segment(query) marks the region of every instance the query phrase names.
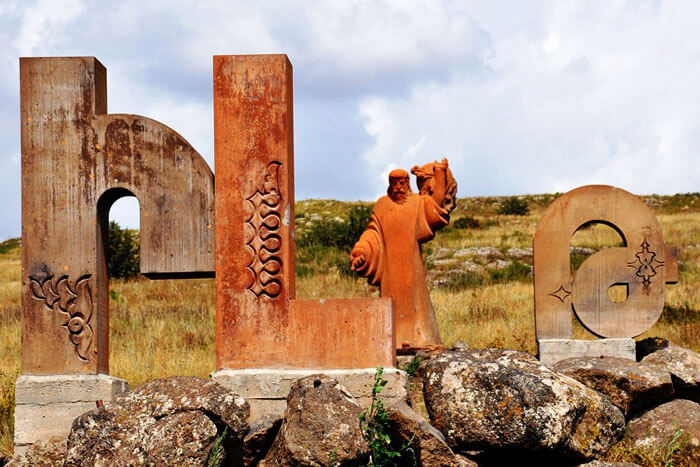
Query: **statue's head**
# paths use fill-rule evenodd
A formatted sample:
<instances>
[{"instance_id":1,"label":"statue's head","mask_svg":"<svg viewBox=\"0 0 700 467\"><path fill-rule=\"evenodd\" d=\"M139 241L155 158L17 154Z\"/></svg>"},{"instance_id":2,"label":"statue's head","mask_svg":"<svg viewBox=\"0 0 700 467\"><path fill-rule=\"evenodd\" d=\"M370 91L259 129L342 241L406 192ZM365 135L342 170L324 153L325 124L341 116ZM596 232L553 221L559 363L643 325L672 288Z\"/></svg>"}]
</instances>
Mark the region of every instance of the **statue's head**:
<instances>
[{"instance_id":1,"label":"statue's head","mask_svg":"<svg viewBox=\"0 0 700 467\"><path fill-rule=\"evenodd\" d=\"M405 170L399 169L392 170L389 175L389 186L387 192L388 196L395 202L399 204L404 204L411 192L409 174Z\"/></svg>"}]
</instances>

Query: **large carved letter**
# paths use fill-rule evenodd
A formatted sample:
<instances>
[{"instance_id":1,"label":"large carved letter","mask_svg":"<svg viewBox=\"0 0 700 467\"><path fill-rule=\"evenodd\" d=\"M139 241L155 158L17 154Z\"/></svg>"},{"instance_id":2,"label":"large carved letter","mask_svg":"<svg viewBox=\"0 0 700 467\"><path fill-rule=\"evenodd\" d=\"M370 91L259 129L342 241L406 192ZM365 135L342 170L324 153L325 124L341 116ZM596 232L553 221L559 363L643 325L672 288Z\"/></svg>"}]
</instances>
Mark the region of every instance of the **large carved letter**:
<instances>
[{"instance_id":1,"label":"large carved letter","mask_svg":"<svg viewBox=\"0 0 700 467\"><path fill-rule=\"evenodd\" d=\"M601 337L634 337L649 329L657 320L664 308L665 284L677 281L676 250L664 245L660 226L650 209L637 197L624 190L609 186L593 185L579 188L566 193L551 204L538 224L534 241L534 273L536 330L538 339L559 338L570 338L572 332L571 309L590 331ZM626 242L626 247L604 249L588 258L571 278L569 244L576 230L590 222L606 223L617 230ZM608 297L608 288L620 284L628 285L628 299L617 304Z\"/></svg>"},{"instance_id":2,"label":"large carved letter","mask_svg":"<svg viewBox=\"0 0 700 467\"><path fill-rule=\"evenodd\" d=\"M106 70L95 58L24 58L20 60L22 148L22 290L22 370L24 374L109 373L108 281L104 253L109 208L117 198L129 195L137 196L140 204L141 273L153 278L214 276L214 175L204 160L179 134L159 122L136 115L107 115Z\"/></svg>"}]
</instances>

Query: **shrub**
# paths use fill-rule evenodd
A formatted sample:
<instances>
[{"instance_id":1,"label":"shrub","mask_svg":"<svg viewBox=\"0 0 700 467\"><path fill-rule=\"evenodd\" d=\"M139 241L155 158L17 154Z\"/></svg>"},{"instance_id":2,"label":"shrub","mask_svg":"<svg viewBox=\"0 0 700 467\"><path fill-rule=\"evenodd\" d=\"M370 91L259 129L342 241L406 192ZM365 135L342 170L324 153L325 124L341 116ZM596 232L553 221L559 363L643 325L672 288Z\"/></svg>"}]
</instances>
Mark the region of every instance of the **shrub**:
<instances>
[{"instance_id":1,"label":"shrub","mask_svg":"<svg viewBox=\"0 0 700 467\"><path fill-rule=\"evenodd\" d=\"M319 246L334 247L349 252L369 223L372 210L371 206L361 206L353 206L345 217L344 222L340 222L325 219L313 225L303 233L297 243L299 247L303 248L317 245Z\"/></svg>"},{"instance_id":2,"label":"shrub","mask_svg":"<svg viewBox=\"0 0 700 467\"><path fill-rule=\"evenodd\" d=\"M509 215L514 215L523 216L529 214L529 207L528 203L525 199L521 199L515 196L512 196L503 201L499 207L498 214Z\"/></svg>"},{"instance_id":3,"label":"shrub","mask_svg":"<svg viewBox=\"0 0 700 467\"><path fill-rule=\"evenodd\" d=\"M480 222L476 219L472 217L463 217L457 219L453 222L453 226L458 229L476 229L480 227Z\"/></svg>"},{"instance_id":4,"label":"shrub","mask_svg":"<svg viewBox=\"0 0 700 467\"><path fill-rule=\"evenodd\" d=\"M137 235L135 232L127 229L122 229L117 222L111 221L109 225L109 241L106 254L108 263L108 273L110 278L122 278L127 279L137 277L140 271L139 246Z\"/></svg>"},{"instance_id":5,"label":"shrub","mask_svg":"<svg viewBox=\"0 0 700 467\"><path fill-rule=\"evenodd\" d=\"M12 238L0 243L0 254L5 254L9 252L14 249L19 247L21 243L21 239L19 238Z\"/></svg>"}]
</instances>

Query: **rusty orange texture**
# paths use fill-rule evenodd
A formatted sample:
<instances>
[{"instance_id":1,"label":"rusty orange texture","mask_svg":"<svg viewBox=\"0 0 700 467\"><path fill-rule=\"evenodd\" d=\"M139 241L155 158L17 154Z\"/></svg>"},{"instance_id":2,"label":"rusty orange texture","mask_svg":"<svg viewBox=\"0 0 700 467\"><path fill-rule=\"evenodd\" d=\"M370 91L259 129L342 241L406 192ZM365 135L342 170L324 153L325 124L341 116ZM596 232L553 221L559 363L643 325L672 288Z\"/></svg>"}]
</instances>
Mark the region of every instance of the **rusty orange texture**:
<instances>
[{"instance_id":1,"label":"rusty orange texture","mask_svg":"<svg viewBox=\"0 0 700 467\"><path fill-rule=\"evenodd\" d=\"M538 224L534 239L534 284L536 331L538 339L555 338L571 338L573 312L590 331L599 336L612 338L635 337L653 326L663 310L665 298L665 284L678 282L677 250L664 244L661 229L653 213L640 198L622 189L603 185L590 185L575 189L559 197L548 207ZM624 243L623 247L607 248L595 253L584 261L572 276L569 243L577 230L591 222L606 224L617 231ZM621 302L613 302L608 293L609 287L618 285L627 289L627 299Z\"/></svg>"},{"instance_id":2,"label":"rusty orange texture","mask_svg":"<svg viewBox=\"0 0 700 467\"><path fill-rule=\"evenodd\" d=\"M393 306L390 300L347 300L295 301L293 109L292 66L285 55L214 56L214 107L216 183L216 367L230 369L272 367L312 368L316 367L343 368L390 366L395 365Z\"/></svg>"},{"instance_id":3,"label":"rusty orange texture","mask_svg":"<svg viewBox=\"0 0 700 467\"><path fill-rule=\"evenodd\" d=\"M393 298L395 305L395 316L397 332L397 346L402 349L412 349L437 346L441 344L434 312L426 283L420 245L434 238L435 232L449 223L449 214L455 207L457 185L449 169L447 159L417 167L411 170L417 176L418 194L411 192L409 175L406 171L399 169L390 172L388 193L376 202L369 225L351 251L350 259L352 269L366 277L372 285L380 285L381 296Z\"/></svg>"},{"instance_id":4,"label":"rusty orange texture","mask_svg":"<svg viewBox=\"0 0 700 467\"><path fill-rule=\"evenodd\" d=\"M107 113L106 69L95 57L68 57L64 58L20 58L22 174L22 373L27 374L109 373L109 303L105 248L108 232L108 214L112 203L122 196L135 196L140 202L141 272L151 278L180 277L212 277L214 270L214 178L207 164L185 139L172 129L156 121L137 115Z\"/></svg>"}]
</instances>

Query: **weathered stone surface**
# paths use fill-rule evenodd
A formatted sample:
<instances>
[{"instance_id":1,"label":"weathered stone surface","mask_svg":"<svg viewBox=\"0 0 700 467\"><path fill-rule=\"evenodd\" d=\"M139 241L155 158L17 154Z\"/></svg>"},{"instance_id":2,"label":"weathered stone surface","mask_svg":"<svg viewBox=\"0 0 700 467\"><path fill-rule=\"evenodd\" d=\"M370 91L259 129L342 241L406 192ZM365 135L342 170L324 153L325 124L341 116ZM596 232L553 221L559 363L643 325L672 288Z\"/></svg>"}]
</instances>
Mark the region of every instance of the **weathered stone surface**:
<instances>
[{"instance_id":1,"label":"weathered stone surface","mask_svg":"<svg viewBox=\"0 0 700 467\"><path fill-rule=\"evenodd\" d=\"M674 392L670 373L661 366L642 364L628 359L611 357L584 357L566 359L555 364L552 368L577 380L589 387L609 397L613 404L619 408L626 417L645 409L673 399Z\"/></svg>"},{"instance_id":2,"label":"weathered stone surface","mask_svg":"<svg viewBox=\"0 0 700 467\"><path fill-rule=\"evenodd\" d=\"M642 363L652 365L660 365L670 372L675 392L677 398L682 398L700 402L700 354L670 343L666 347L649 354L641 360Z\"/></svg>"},{"instance_id":3,"label":"weathered stone surface","mask_svg":"<svg viewBox=\"0 0 700 467\"><path fill-rule=\"evenodd\" d=\"M421 166L415 166L410 171L416 175L420 192L416 194L411 191L409 173L399 168L389 173L389 187L386 196L382 196L375 204L370 223L350 252L350 265L352 270L367 278L371 284L380 286L381 297L391 297L395 305L396 343L398 348L419 348L441 344L437 323L426 284L424 267L419 245L433 239L437 231L449 224L449 214L455 207L457 185L449 168L447 158ZM441 266L449 266L457 263L457 259L437 259Z\"/></svg>"},{"instance_id":4,"label":"weathered stone surface","mask_svg":"<svg viewBox=\"0 0 700 467\"><path fill-rule=\"evenodd\" d=\"M368 447L362 436L359 424L360 407L351 394L334 379L321 375L315 375L298 380L291 389L287 401L287 407L282 425L272 447L261 465L292 465L309 466L328 465L333 457L337 466L356 465L365 465L368 459Z\"/></svg>"},{"instance_id":5,"label":"weathered stone surface","mask_svg":"<svg viewBox=\"0 0 700 467\"><path fill-rule=\"evenodd\" d=\"M250 422L268 415L272 415L282 417L286 409L286 400L293 385L299 379L318 374L323 374L336 380L352 394L356 397L357 402L365 409L371 402L372 387L376 368L347 369L326 370L322 369L249 369L233 370L225 369L212 373L211 378L215 381L246 399L250 406ZM383 377L388 382L382 392L383 400L388 404L407 400L408 394L407 388L408 380L406 373L396 368L384 368Z\"/></svg>"},{"instance_id":6,"label":"weathered stone surface","mask_svg":"<svg viewBox=\"0 0 700 467\"><path fill-rule=\"evenodd\" d=\"M446 352L432 359L427 365L424 387L426 405L432 424L444 434L449 445L456 451L486 449L537 453L583 459L590 459L600 456L624 435L624 416L608 399L571 378L552 371L529 355L511 350L487 349Z\"/></svg>"},{"instance_id":7,"label":"weathered stone surface","mask_svg":"<svg viewBox=\"0 0 700 467\"><path fill-rule=\"evenodd\" d=\"M22 467L26 466L37 467L52 467L62 465L66 456L67 448L66 437L55 436L47 440L37 442L33 444L22 454L15 455L6 467Z\"/></svg>"},{"instance_id":8,"label":"weathered stone surface","mask_svg":"<svg viewBox=\"0 0 700 467\"><path fill-rule=\"evenodd\" d=\"M650 337L639 341L635 341L636 351L636 360L640 362L643 358L652 353L669 346L669 341L666 339L658 337Z\"/></svg>"},{"instance_id":9,"label":"weathered stone surface","mask_svg":"<svg viewBox=\"0 0 700 467\"><path fill-rule=\"evenodd\" d=\"M250 428L243 441L243 466L255 466L264 458L270 449L279 430L282 422L282 417L269 415L257 420L250 424Z\"/></svg>"},{"instance_id":10,"label":"weathered stone surface","mask_svg":"<svg viewBox=\"0 0 700 467\"><path fill-rule=\"evenodd\" d=\"M614 338L635 337L650 328L657 320L663 309L666 283L678 281L677 250L664 244L661 228L654 214L641 199L622 189L603 185L590 185L577 188L559 197L550 204L538 223L534 239L534 290L537 339L570 339L572 335L572 308L581 322L597 336ZM589 222L603 222L614 227L625 238L626 246L603 249L593 254L584 261L572 276L570 248L571 238L580 227ZM616 284L627 284L628 296L623 302L612 302L607 289Z\"/></svg>"},{"instance_id":11,"label":"weathered stone surface","mask_svg":"<svg viewBox=\"0 0 700 467\"><path fill-rule=\"evenodd\" d=\"M222 457L229 460L240 459L242 440L249 427L246 422L249 410L247 402L243 399L214 382L194 377L172 377L147 383L133 391L79 417L75 420L68 441L68 453L65 465L119 465L152 463L163 465L202 465L212 453L212 448L225 429L227 434L222 440Z\"/></svg>"},{"instance_id":12,"label":"weathered stone surface","mask_svg":"<svg viewBox=\"0 0 700 467\"><path fill-rule=\"evenodd\" d=\"M360 368L395 365L394 310L390 299L321 300L296 300L295 286L293 110L292 67L286 55L214 56L214 121L215 161L217 173L216 194L216 365L216 369L273 368Z\"/></svg>"},{"instance_id":13,"label":"weathered stone surface","mask_svg":"<svg viewBox=\"0 0 700 467\"><path fill-rule=\"evenodd\" d=\"M185 139L172 129L154 120L136 115L107 113L107 71L95 57L32 58L20 58L22 160L22 372L33 374L109 373L109 340L108 283L105 248L109 209L116 200L125 196L136 196L140 207L140 271L151 277L200 277L214 274L214 177L207 163Z\"/></svg>"},{"instance_id":14,"label":"weathered stone surface","mask_svg":"<svg viewBox=\"0 0 700 467\"><path fill-rule=\"evenodd\" d=\"M624 358L635 361L635 341L630 338L610 338L608 339L589 340L567 339L538 339L539 357L540 361L547 365L552 365L561 360L576 357L595 357L606 356Z\"/></svg>"},{"instance_id":15,"label":"weathered stone surface","mask_svg":"<svg viewBox=\"0 0 700 467\"><path fill-rule=\"evenodd\" d=\"M415 412L404 403L393 405L386 410L389 422L389 433L392 443L396 447L406 446L412 448L403 453L400 459L401 465L434 466L458 466L462 465L445 441L444 436L426 420Z\"/></svg>"},{"instance_id":16,"label":"weathered stone surface","mask_svg":"<svg viewBox=\"0 0 700 467\"><path fill-rule=\"evenodd\" d=\"M638 418L631 421L627 427L627 435L623 441L627 447L653 450L661 450L665 449L678 431L683 431L679 442L688 443L687 448L692 454L693 460L700 465L700 404L685 399L678 399L659 406L647 412Z\"/></svg>"},{"instance_id":17,"label":"weathered stone surface","mask_svg":"<svg viewBox=\"0 0 700 467\"><path fill-rule=\"evenodd\" d=\"M115 397L128 391L129 385L125 380L106 375L73 374L71 375L20 375L16 382L15 395L15 426L14 435L15 453L21 452L36 441L49 439L54 436L59 436L66 440L74 419L80 415L95 408L97 401L110 401Z\"/></svg>"}]
</instances>

